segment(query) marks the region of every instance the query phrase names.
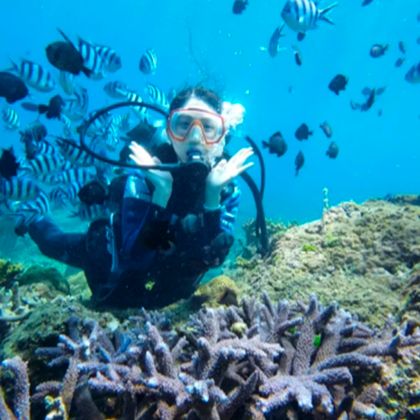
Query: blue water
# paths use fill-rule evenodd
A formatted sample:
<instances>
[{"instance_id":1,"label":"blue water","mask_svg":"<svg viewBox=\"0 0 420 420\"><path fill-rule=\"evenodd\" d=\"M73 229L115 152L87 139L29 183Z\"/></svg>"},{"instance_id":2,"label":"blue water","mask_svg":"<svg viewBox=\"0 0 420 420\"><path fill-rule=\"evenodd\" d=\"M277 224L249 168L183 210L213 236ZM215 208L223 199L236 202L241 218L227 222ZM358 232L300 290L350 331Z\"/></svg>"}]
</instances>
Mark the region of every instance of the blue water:
<instances>
[{"instance_id":1,"label":"blue water","mask_svg":"<svg viewBox=\"0 0 420 420\"><path fill-rule=\"evenodd\" d=\"M420 45L415 43L420 34L420 23L416 19L420 6L419 0L375 0L368 7L361 7L362 0L344 0L329 14L336 25L321 24L317 30L309 32L303 42L297 43L295 33L287 29L280 45L287 48L272 59L264 49L274 29L281 22L280 13L284 1L252 0L242 15L232 15L232 0L122 0L118 2L102 1L15 0L2 3L2 24L0 28L0 68L9 68L9 59L28 58L46 66L57 76L57 71L49 65L44 50L48 43L61 39L55 29L60 26L73 40L79 35L96 43L112 46L122 57L124 68L104 81L97 82L81 77L81 84L89 89L92 110L110 103L101 90L106 81L118 79L141 92L147 82L151 82L166 90L177 88L206 79L212 87L221 89L226 100L243 103L247 111L246 119L241 131L259 143L279 129L288 142L289 150L284 157L278 158L263 151L268 174L266 188L265 204L267 216L274 219L303 221L319 218L322 208L322 189L327 186L331 205L351 199L359 201L396 193L420 193L420 85L410 85L403 79L409 67L420 60ZM362 101L361 90L365 87L387 87L369 112L351 111L349 104L351 100ZM154 76L145 76L138 71L138 59L146 49L152 47L158 52L159 68ZM337 160L329 160L325 154L329 142L318 127L323 120L328 120L334 131L333 139L341 147ZM338 72L349 76L348 88L337 97L326 88L329 82ZM304 121L316 132L307 142L298 142L294 137L294 130ZM390 44L389 51L382 58L372 59L369 55L370 45L377 42ZM18 145L18 136L0 128L1 146ZM250 195L246 193L241 209L242 220L255 214ZM407 60L400 69L393 66L399 55L397 41L403 41L407 49ZM297 178L294 173L294 158L299 149L304 151L306 162ZM291 45L298 45L302 55L303 65L298 68L293 59ZM16 105L24 124L33 120L34 116ZM36 101L49 95L34 92L32 98ZM237 139L231 150L245 146ZM257 168L249 172L258 180Z\"/></svg>"}]
</instances>

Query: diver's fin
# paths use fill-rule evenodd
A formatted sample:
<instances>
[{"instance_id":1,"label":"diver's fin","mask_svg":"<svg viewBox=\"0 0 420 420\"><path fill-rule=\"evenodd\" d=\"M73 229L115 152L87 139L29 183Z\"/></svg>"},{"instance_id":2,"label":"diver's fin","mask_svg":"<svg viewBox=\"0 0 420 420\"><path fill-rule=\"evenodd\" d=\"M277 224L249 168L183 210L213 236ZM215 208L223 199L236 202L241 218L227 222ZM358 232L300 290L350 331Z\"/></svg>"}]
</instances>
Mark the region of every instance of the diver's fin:
<instances>
[{"instance_id":1,"label":"diver's fin","mask_svg":"<svg viewBox=\"0 0 420 420\"><path fill-rule=\"evenodd\" d=\"M332 25L334 25L334 23L327 15L329 11L330 11L338 5L338 2L335 2L328 6L323 9L319 9L319 19L324 21Z\"/></svg>"},{"instance_id":2,"label":"diver's fin","mask_svg":"<svg viewBox=\"0 0 420 420\"><path fill-rule=\"evenodd\" d=\"M37 104L26 102L25 102L21 104L22 107L27 110L30 111L38 112L39 110L39 106Z\"/></svg>"}]
</instances>

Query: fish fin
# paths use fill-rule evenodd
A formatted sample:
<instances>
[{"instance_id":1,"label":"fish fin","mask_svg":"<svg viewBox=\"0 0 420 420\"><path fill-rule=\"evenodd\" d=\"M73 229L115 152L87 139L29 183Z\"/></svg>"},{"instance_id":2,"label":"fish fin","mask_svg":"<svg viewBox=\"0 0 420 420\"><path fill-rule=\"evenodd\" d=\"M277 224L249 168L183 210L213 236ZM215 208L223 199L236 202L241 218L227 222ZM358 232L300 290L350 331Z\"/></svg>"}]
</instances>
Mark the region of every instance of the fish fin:
<instances>
[{"instance_id":1,"label":"fish fin","mask_svg":"<svg viewBox=\"0 0 420 420\"><path fill-rule=\"evenodd\" d=\"M7 72L14 72L18 73L19 72L19 68L18 64L9 57L10 63L11 63L11 67L9 67L3 71Z\"/></svg>"},{"instance_id":2,"label":"fish fin","mask_svg":"<svg viewBox=\"0 0 420 420\"><path fill-rule=\"evenodd\" d=\"M336 3L333 3L323 9L319 9L319 18L324 21L332 25L334 25L334 22L327 16L326 16L329 11L330 11L338 5L338 2L334 2Z\"/></svg>"},{"instance_id":3,"label":"fish fin","mask_svg":"<svg viewBox=\"0 0 420 420\"><path fill-rule=\"evenodd\" d=\"M38 112L39 110L39 108L37 104L26 102L25 102L20 105L25 109L25 110Z\"/></svg>"},{"instance_id":4,"label":"fish fin","mask_svg":"<svg viewBox=\"0 0 420 420\"><path fill-rule=\"evenodd\" d=\"M73 43L65 33L59 28L57 28L58 32L61 34L65 41L73 45Z\"/></svg>"},{"instance_id":5,"label":"fish fin","mask_svg":"<svg viewBox=\"0 0 420 420\"><path fill-rule=\"evenodd\" d=\"M89 79L92 75L93 71L85 67L84 66L81 70Z\"/></svg>"}]
</instances>

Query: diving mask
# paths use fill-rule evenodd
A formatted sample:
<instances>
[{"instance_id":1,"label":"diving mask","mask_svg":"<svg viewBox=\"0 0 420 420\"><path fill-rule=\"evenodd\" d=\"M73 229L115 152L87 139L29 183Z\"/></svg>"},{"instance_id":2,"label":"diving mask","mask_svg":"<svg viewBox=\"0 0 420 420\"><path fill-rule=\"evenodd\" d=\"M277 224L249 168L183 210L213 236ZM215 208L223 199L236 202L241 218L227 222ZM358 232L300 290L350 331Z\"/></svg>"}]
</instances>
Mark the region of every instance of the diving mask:
<instances>
[{"instance_id":1,"label":"diving mask","mask_svg":"<svg viewBox=\"0 0 420 420\"><path fill-rule=\"evenodd\" d=\"M226 127L224 119L222 116L216 113L198 108L180 108L172 111L168 117L167 124L167 131L172 140L181 142L185 141L194 126L198 126L201 130L202 136L206 144L215 144L220 142L226 133Z\"/></svg>"}]
</instances>

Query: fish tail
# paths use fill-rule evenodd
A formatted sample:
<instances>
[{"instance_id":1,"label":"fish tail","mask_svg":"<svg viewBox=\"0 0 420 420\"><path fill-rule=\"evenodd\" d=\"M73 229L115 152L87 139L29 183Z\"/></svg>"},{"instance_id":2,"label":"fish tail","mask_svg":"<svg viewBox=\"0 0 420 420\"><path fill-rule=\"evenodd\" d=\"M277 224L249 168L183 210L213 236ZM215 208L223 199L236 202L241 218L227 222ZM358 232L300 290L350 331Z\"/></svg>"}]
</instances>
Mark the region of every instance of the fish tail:
<instances>
[{"instance_id":1,"label":"fish tail","mask_svg":"<svg viewBox=\"0 0 420 420\"><path fill-rule=\"evenodd\" d=\"M330 11L338 5L338 2L335 2L331 4L323 9L319 9L319 19L320 19L332 25L334 25L334 23L327 15Z\"/></svg>"}]
</instances>

